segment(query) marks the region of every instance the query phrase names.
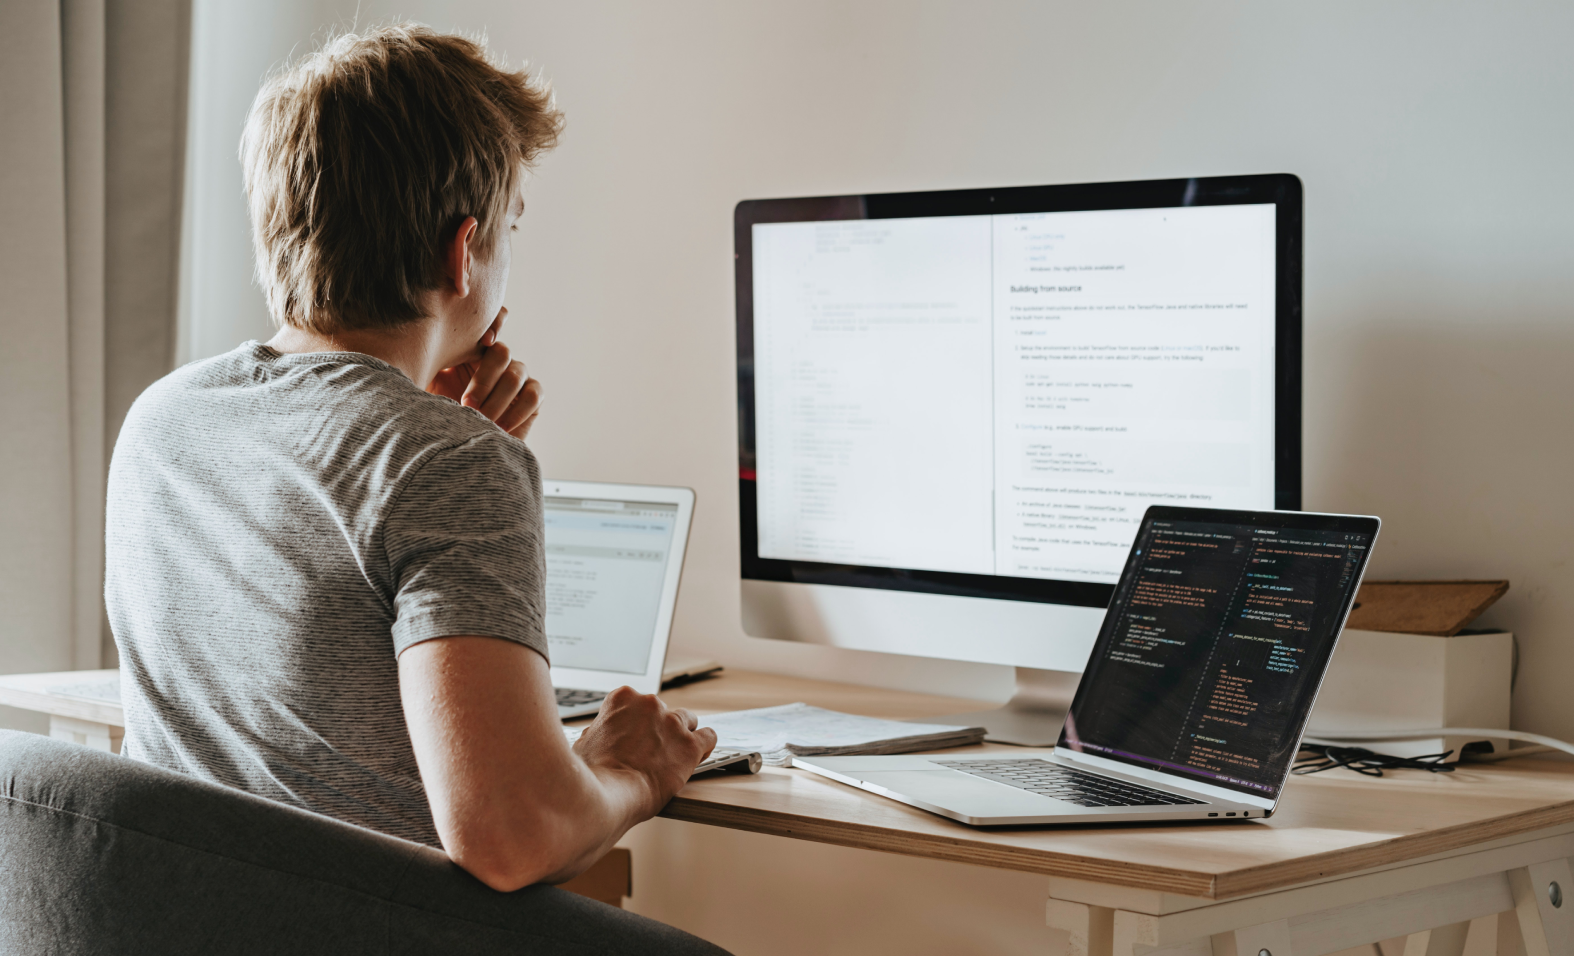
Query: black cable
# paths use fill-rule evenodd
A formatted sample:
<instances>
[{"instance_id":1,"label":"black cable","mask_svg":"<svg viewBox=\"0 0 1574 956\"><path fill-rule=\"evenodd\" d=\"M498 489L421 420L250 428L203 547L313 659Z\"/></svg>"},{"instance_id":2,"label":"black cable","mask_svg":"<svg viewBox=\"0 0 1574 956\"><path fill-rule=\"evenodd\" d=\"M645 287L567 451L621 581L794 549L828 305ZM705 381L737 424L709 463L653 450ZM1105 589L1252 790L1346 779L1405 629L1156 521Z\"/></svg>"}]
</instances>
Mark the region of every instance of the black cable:
<instances>
[{"instance_id":1,"label":"black cable","mask_svg":"<svg viewBox=\"0 0 1574 956\"><path fill-rule=\"evenodd\" d=\"M1382 777L1384 770L1412 769L1440 773L1454 772L1455 766L1443 762L1453 751L1411 758L1383 754L1359 747L1303 743L1291 773L1299 775L1315 773L1343 766L1364 775Z\"/></svg>"}]
</instances>

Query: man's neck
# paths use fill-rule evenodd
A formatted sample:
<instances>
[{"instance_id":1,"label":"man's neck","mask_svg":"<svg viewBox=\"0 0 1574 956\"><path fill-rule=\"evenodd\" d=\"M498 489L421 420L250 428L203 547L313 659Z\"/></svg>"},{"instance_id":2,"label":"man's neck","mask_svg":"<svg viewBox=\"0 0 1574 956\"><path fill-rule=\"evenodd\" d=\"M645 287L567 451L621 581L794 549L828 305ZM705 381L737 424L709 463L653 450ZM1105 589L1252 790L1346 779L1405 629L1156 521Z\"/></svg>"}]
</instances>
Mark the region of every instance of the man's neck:
<instances>
[{"instance_id":1,"label":"man's neck","mask_svg":"<svg viewBox=\"0 0 1574 956\"><path fill-rule=\"evenodd\" d=\"M393 329L349 330L326 334L285 326L267 344L278 351L291 354L338 351L366 354L381 360L397 368L423 389L428 387L437 373L444 367L443 341L440 324L429 318L406 323Z\"/></svg>"}]
</instances>

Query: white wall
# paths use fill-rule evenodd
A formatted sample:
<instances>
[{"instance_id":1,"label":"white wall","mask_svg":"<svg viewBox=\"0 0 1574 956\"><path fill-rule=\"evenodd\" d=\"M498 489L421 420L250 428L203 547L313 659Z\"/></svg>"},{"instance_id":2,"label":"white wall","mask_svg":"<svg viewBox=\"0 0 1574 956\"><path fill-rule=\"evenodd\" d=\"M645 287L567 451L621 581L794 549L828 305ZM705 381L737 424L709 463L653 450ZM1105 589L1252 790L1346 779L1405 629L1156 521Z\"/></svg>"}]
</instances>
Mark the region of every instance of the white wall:
<instances>
[{"instance_id":1,"label":"white wall","mask_svg":"<svg viewBox=\"0 0 1574 956\"><path fill-rule=\"evenodd\" d=\"M1004 671L745 639L738 626L730 209L740 198L1288 171L1306 182L1306 507L1380 514L1387 524L1371 570L1375 577L1509 577L1514 588L1486 620L1519 632L1524 656L1513 712L1517 727L1574 739L1574 704L1564 688L1574 669L1573 509L1566 498L1574 459L1574 178L1570 178L1573 7L1548 3L1006 3L586 4L488 1L359 2L361 22L397 12L453 29L488 29L493 48L546 69L570 118L567 137L533 182L510 295L511 332L549 396L533 443L551 476L692 485L700 499L675 632L679 651L718 657L730 665L998 697L1008 690ZM194 358L268 332L260 297L252 286L235 145L244 111L265 66L353 16L356 3L229 4L200 0L196 6L185 347ZM768 939L721 940L755 952L809 945L789 930ZM866 853L869 881L902 879L900 865ZM705 931L722 926L681 908L656 911ZM980 884L959 866L954 885L962 909ZM912 952L945 949L915 934Z\"/></svg>"}]
</instances>

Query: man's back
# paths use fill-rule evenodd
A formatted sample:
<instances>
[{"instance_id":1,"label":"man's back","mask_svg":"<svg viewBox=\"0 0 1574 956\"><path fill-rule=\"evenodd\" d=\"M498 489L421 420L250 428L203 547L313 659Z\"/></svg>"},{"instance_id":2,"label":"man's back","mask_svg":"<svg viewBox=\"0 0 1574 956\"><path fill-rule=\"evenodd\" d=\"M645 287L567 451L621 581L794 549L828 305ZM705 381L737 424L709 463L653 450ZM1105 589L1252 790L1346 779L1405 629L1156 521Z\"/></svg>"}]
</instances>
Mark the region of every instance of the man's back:
<instances>
[{"instance_id":1,"label":"man's back","mask_svg":"<svg viewBox=\"0 0 1574 956\"><path fill-rule=\"evenodd\" d=\"M422 391L392 365L351 352L287 355L256 343L183 368L148 390L126 420L110 471L105 597L122 658L128 755L433 846L439 844L401 707L396 654L414 643L454 634L488 635L527 644L544 655L539 472L528 449L475 411Z\"/></svg>"},{"instance_id":2,"label":"man's back","mask_svg":"<svg viewBox=\"0 0 1574 956\"><path fill-rule=\"evenodd\" d=\"M597 719L570 747L558 718L543 630L543 552L539 470L523 443L541 407L542 389L499 338L527 168L555 143L563 122L546 87L490 58L476 41L407 22L340 36L265 81L246 120L241 151L259 283L279 331L271 340L180 369L143 394L123 425L109 479L105 599L121 652L128 755L438 847L473 877L501 892L574 878L676 794L716 741L694 715L623 686L607 694Z\"/></svg>"}]
</instances>

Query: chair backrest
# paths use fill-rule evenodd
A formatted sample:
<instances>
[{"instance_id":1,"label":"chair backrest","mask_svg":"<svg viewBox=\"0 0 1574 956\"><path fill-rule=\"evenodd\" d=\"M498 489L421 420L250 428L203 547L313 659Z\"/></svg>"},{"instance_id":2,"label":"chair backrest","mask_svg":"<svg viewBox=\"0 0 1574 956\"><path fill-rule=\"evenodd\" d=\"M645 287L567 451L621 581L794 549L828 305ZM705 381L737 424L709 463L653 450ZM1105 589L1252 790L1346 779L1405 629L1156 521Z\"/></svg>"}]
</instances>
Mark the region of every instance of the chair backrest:
<instances>
[{"instance_id":1,"label":"chair backrest","mask_svg":"<svg viewBox=\"0 0 1574 956\"><path fill-rule=\"evenodd\" d=\"M437 851L126 758L37 735L0 730L0 951L9 954L107 952L362 952L368 939L384 940L388 932L388 903L414 868L465 893L490 893Z\"/></svg>"},{"instance_id":2,"label":"chair backrest","mask_svg":"<svg viewBox=\"0 0 1574 956\"><path fill-rule=\"evenodd\" d=\"M100 751L35 735L0 730L0 952L8 956L105 953L168 956L294 956L298 954L498 954L595 953L727 956L721 950L672 928L552 886L533 886L508 894L492 891L435 850Z\"/></svg>"}]
</instances>

